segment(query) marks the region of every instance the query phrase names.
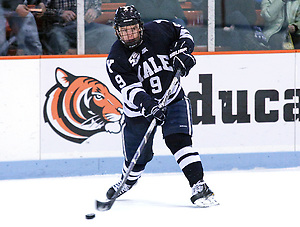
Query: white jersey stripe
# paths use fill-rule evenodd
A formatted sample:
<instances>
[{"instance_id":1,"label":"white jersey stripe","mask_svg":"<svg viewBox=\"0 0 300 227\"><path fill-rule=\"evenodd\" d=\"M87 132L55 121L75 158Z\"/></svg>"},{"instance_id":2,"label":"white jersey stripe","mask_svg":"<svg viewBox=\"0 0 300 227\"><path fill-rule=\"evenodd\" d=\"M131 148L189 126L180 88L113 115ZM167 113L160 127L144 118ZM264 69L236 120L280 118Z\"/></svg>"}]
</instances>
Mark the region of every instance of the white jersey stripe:
<instances>
[{"instance_id":1,"label":"white jersey stripe","mask_svg":"<svg viewBox=\"0 0 300 227\"><path fill-rule=\"evenodd\" d=\"M193 37L192 37L187 29L183 28L182 30L181 28L180 35L180 39L183 38L188 38L192 40L193 42Z\"/></svg>"},{"instance_id":2,"label":"white jersey stripe","mask_svg":"<svg viewBox=\"0 0 300 227\"><path fill-rule=\"evenodd\" d=\"M134 109L138 107L135 105L134 105L133 101L136 94L141 91L145 92L145 91L142 86L142 83L138 82L127 86L122 89L121 91L123 98L124 102L130 107Z\"/></svg>"}]
</instances>

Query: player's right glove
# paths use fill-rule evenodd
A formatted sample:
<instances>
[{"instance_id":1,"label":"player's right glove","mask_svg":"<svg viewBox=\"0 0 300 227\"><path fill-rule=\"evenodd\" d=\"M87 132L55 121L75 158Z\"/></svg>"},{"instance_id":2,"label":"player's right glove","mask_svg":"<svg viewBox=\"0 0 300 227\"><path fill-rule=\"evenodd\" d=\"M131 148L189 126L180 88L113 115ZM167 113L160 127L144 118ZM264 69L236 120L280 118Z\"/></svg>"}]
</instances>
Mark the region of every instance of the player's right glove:
<instances>
[{"instance_id":1,"label":"player's right glove","mask_svg":"<svg viewBox=\"0 0 300 227\"><path fill-rule=\"evenodd\" d=\"M157 122L157 125L163 125L166 117L165 113L166 109L167 108L160 108L158 104L155 100L151 99L149 100L148 100L143 103L142 104L142 114L150 121L154 118L152 117L156 118Z\"/></svg>"},{"instance_id":2,"label":"player's right glove","mask_svg":"<svg viewBox=\"0 0 300 227\"><path fill-rule=\"evenodd\" d=\"M194 57L191 53L191 47L189 47L188 42L188 40L182 39L180 40L175 42L172 49L170 51L170 58L172 62L173 66L173 67L175 70L180 69L182 73L181 77L182 76L187 76L190 70L196 63L196 61Z\"/></svg>"}]
</instances>

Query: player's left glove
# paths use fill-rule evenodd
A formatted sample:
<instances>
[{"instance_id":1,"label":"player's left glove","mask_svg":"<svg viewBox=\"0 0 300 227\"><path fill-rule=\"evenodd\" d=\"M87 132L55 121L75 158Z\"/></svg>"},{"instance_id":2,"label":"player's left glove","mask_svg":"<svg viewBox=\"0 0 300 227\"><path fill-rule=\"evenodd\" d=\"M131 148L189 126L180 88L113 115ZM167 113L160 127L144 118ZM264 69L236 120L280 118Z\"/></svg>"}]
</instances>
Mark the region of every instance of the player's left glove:
<instances>
[{"instance_id":1,"label":"player's left glove","mask_svg":"<svg viewBox=\"0 0 300 227\"><path fill-rule=\"evenodd\" d=\"M181 77L182 76L187 76L190 70L196 63L196 61L194 57L191 53L191 48L188 43L188 40L182 39L175 42L172 49L170 51L170 58L172 62L173 66L173 67L175 70L180 69L182 73Z\"/></svg>"}]
</instances>

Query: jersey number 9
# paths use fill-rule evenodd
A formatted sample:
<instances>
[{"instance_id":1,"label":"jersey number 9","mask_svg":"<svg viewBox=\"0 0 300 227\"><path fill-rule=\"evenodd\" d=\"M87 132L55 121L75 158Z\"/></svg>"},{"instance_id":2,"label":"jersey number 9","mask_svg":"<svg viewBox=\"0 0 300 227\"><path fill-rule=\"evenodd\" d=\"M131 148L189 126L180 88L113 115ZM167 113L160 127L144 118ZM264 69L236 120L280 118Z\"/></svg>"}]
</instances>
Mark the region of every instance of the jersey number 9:
<instances>
[{"instance_id":1,"label":"jersey number 9","mask_svg":"<svg viewBox=\"0 0 300 227\"><path fill-rule=\"evenodd\" d=\"M115 79L118 84L120 88L121 89L125 87L126 85L126 83L120 75L116 75L115 78Z\"/></svg>"},{"instance_id":2,"label":"jersey number 9","mask_svg":"<svg viewBox=\"0 0 300 227\"><path fill-rule=\"evenodd\" d=\"M162 90L161 82L159 77L157 76L153 76L155 77L151 77L150 80L150 84L152 88L152 93L155 94L160 93Z\"/></svg>"}]
</instances>

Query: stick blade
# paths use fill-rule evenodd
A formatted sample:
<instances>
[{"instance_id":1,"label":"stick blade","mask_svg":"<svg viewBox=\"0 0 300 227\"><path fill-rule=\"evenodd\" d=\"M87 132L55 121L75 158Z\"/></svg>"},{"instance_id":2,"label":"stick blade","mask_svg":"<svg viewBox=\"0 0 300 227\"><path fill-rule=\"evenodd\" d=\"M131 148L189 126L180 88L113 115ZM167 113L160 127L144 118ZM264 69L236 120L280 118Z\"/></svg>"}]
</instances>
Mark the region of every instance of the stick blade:
<instances>
[{"instance_id":1,"label":"stick blade","mask_svg":"<svg viewBox=\"0 0 300 227\"><path fill-rule=\"evenodd\" d=\"M103 202L96 200L96 209L99 211L106 211L110 210L112 206L114 201L112 200L106 201L108 202Z\"/></svg>"}]
</instances>

